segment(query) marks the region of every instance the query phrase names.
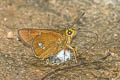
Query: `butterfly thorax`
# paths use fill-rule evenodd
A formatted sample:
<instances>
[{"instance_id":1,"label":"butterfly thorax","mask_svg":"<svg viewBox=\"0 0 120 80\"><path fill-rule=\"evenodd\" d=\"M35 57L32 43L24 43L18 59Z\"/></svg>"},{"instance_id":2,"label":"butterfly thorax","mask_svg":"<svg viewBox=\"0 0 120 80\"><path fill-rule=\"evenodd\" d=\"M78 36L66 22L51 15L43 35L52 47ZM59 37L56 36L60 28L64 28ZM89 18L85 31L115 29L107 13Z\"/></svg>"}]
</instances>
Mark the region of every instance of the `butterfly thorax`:
<instances>
[{"instance_id":1,"label":"butterfly thorax","mask_svg":"<svg viewBox=\"0 0 120 80\"><path fill-rule=\"evenodd\" d=\"M62 36L63 34L62 41L63 46L69 45L71 43L72 39L73 38L75 34L75 30L73 28L69 27L70 28L66 28L63 30L61 30Z\"/></svg>"}]
</instances>

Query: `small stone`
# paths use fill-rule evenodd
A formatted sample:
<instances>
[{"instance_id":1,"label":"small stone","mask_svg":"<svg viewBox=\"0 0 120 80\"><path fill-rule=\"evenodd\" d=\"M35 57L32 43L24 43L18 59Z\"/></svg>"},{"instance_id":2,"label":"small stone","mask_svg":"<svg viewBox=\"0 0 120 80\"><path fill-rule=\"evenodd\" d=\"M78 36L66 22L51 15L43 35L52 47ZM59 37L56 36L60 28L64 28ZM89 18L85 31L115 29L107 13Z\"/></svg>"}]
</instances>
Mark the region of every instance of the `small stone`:
<instances>
[{"instance_id":1,"label":"small stone","mask_svg":"<svg viewBox=\"0 0 120 80\"><path fill-rule=\"evenodd\" d=\"M111 53L112 56L115 56L115 53Z\"/></svg>"},{"instance_id":2,"label":"small stone","mask_svg":"<svg viewBox=\"0 0 120 80\"><path fill-rule=\"evenodd\" d=\"M14 34L11 30L9 33L8 31L7 38L9 39L13 39L14 37L15 39Z\"/></svg>"},{"instance_id":3,"label":"small stone","mask_svg":"<svg viewBox=\"0 0 120 80\"><path fill-rule=\"evenodd\" d=\"M118 34L115 33L114 35L114 39L118 39Z\"/></svg>"},{"instance_id":4,"label":"small stone","mask_svg":"<svg viewBox=\"0 0 120 80\"><path fill-rule=\"evenodd\" d=\"M4 18L4 21L7 21L7 18Z\"/></svg>"}]
</instances>

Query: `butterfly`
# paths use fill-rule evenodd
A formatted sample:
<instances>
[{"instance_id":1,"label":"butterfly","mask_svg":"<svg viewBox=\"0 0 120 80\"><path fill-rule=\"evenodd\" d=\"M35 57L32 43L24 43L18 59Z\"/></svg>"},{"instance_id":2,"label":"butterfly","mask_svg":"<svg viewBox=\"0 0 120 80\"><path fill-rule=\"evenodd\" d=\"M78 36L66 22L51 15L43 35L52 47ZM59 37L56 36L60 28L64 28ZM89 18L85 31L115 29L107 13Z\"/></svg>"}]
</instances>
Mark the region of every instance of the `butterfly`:
<instances>
[{"instance_id":1,"label":"butterfly","mask_svg":"<svg viewBox=\"0 0 120 80\"><path fill-rule=\"evenodd\" d=\"M75 29L71 28L73 27L67 27L69 28L59 29L33 29L27 28L19 29L18 31L18 35L22 42L26 45L32 48L33 51L36 57L39 58L44 59L54 55L61 50L64 49L64 54L65 52L65 51L67 48L73 51L74 52L75 60L77 63L76 54L76 50L72 47L70 45L71 42L76 33Z\"/></svg>"}]
</instances>

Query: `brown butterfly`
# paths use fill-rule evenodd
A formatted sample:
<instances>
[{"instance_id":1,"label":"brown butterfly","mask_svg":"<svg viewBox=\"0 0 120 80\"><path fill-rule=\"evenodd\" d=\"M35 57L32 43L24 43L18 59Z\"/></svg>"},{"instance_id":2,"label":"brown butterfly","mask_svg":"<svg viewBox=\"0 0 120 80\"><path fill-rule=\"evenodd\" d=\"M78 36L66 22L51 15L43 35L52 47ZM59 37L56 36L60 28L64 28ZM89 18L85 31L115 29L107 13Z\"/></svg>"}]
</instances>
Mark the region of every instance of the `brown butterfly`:
<instances>
[{"instance_id":1,"label":"brown butterfly","mask_svg":"<svg viewBox=\"0 0 120 80\"><path fill-rule=\"evenodd\" d=\"M64 49L65 52L66 48L67 48L73 51L74 53L76 63L77 61L76 57L76 53L75 49L70 46L70 44L72 40L72 39L75 35L76 32L75 31L73 28L69 27L70 28L60 29L62 30L56 29L19 29L18 32L19 38L23 41L25 45L32 47L32 49L34 52L36 57L43 59L47 58L56 54L57 54L57 52L63 49Z\"/></svg>"}]
</instances>

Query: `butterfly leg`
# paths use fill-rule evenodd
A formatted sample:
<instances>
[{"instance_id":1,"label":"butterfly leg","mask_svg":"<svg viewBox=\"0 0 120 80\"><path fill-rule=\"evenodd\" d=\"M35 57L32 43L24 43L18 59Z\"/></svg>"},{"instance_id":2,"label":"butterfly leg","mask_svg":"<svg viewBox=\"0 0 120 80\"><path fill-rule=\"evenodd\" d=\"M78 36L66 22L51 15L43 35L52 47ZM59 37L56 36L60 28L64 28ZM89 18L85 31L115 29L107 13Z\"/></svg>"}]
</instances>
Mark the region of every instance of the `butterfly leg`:
<instances>
[{"instance_id":1,"label":"butterfly leg","mask_svg":"<svg viewBox=\"0 0 120 80\"><path fill-rule=\"evenodd\" d=\"M76 52L76 56L78 56L78 54L77 47L74 48Z\"/></svg>"},{"instance_id":2,"label":"butterfly leg","mask_svg":"<svg viewBox=\"0 0 120 80\"><path fill-rule=\"evenodd\" d=\"M77 64L77 60L76 53L77 55L77 50L69 45L66 46L74 52L75 61Z\"/></svg>"},{"instance_id":3,"label":"butterfly leg","mask_svg":"<svg viewBox=\"0 0 120 80\"><path fill-rule=\"evenodd\" d=\"M64 47L64 63L65 61L65 55L66 47Z\"/></svg>"}]
</instances>

